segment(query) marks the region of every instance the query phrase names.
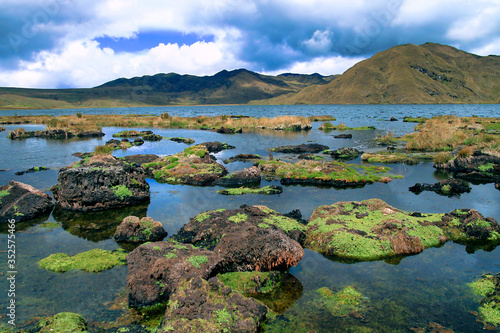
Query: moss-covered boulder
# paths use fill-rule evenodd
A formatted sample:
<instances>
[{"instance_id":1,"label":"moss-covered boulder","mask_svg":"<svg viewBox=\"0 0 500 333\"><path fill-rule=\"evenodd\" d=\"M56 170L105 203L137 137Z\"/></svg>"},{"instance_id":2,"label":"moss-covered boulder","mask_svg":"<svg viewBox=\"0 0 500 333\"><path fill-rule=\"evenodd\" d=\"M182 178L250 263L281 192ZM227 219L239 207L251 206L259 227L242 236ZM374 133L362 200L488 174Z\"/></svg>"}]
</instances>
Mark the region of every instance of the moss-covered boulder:
<instances>
[{"instance_id":1,"label":"moss-covered boulder","mask_svg":"<svg viewBox=\"0 0 500 333\"><path fill-rule=\"evenodd\" d=\"M344 160L351 160L355 159L360 155L363 153L355 148L344 147L336 150L327 150L323 151L323 154L327 154L331 156L335 159Z\"/></svg>"},{"instance_id":2,"label":"moss-covered boulder","mask_svg":"<svg viewBox=\"0 0 500 333\"><path fill-rule=\"evenodd\" d=\"M462 178L468 180L473 180L491 182L500 182L500 157L498 151L488 150L481 151L477 150L472 152L472 155L468 156L460 156L460 154L450 161L443 163L436 162L434 167L440 170L444 170L448 172L452 172L456 178Z\"/></svg>"},{"instance_id":3,"label":"moss-covered boulder","mask_svg":"<svg viewBox=\"0 0 500 333\"><path fill-rule=\"evenodd\" d=\"M37 217L49 214L54 205L51 197L29 185L20 182L10 181L8 185L0 186L0 223L3 223L13 219L17 222L19 222L33 219Z\"/></svg>"},{"instance_id":4,"label":"moss-covered boulder","mask_svg":"<svg viewBox=\"0 0 500 333\"><path fill-rule=\"evenodd\" d=\"M63 273L73 269L80 269L87 272L95 273L110 269L116 266L126 264L125 260L127 253L122 250L109 251L100 249L94 249L73 256L69 256L64 253L59 253L53 254L46 258L40 260L38 264L42 268L50 271Z\"/></svg>"},{"instance_id":5,"label":"moss-covered boulder","mask_svg":"<svg viewBox=\"0 0 500 333\"><path fill-rule=\"evenodd\" d=\"M171 138L167 138L168 140L179 143L191 144L195 142L195 140L191 138L173 137L169 137Z\"/></svg>"},{"instance_id":6,"label":"moss-covered boulder","mask_svg":"<svg viewBox=\"0 0 500 333\"><path fill-rule=\"evenodd\" d=\"M131 252L127 257L128 268L127 283L129 290L129 306L134 307L140 307L153 305L168 300L171 294L177 290L177 286L185 279L190 279L194 277L200 277L204 279L208 279L216 275L222 271L223 258L214 252L197 248L189 244L178 243L171 240L164 242L147 243L140 246Z\"/></svg>"},{"instance_id":7,"label":"moss-covered boulder","mask_svg":"<svg viewBox=\"0 0 500 333\"><path fill-rule=\"evenodd\" d=\"M216 161L214 157L210 155L207 147L202 144L189 147L177 154L165 157L153 162L143 164L142 166L159 182L165 182L173 184L182 184L204 186L209 185L213 185L214 182L228 173L227 169Z\"/></svg>"},{"instance_id":8,"label":"moss-covered boulder","mask_svg":"<svg viewBox=\"0 0 500 333\"><path fill-rule=\"evenodd\" d=\"M221 151L226 150L234 149L236 147L225 143L214 141L212 142L205 142L200 144L204 146L205 146L209 153L217 153Z\"/></svg>"},{"instance_id":9,"label":"moss-covered boulder","mask_svg":"<svg viewBox=\"0 0 500 333\"><path fill-rule=\"evenodd\" d=\"M127 216L118 227L114 235L114 239L121 242L141 243L159 241L164 239L168 234L163 227L161 222L155 221L149 217L144 217L141 219L135 216Z\"/></svg>"},{"instance_id":10,"label":"moss-covered boulder","mask_svg":"<svg viewBox=\"0 0 500 333\"><path fill-rule=\"evenodd\" d=\"M409 188L409 190L417 195L424 191L432 191L442 195L453 196L460 195L464 193L470 193L471 189L470 185L466 182L462 180L458 179L451 178L446 180L441 181L434 184L421 183L417 183Z\"/></svg>"},{"instance_id":11,"label":"moss-covered boulder","mask_svg":"<svg viewBox=\"0 0 500 333\"><path fill-rule=\"evenodd\" d=\"M231 188L217 191L217 193L225 195L241 195L250 193L257 194L272 195L277 194L281 194L283 191L283 187L279 186L271 185L270 185L260 188L249 188L247 187Z\"/></svg>"},{"instance_id":12,"label":"moss-covered boulder","mask_svg":"<svg viewBox=\"0 0 500 333\"><path fill-rule=\"evenodd\" d=\"M481 297L481 305L479 309L480 319L485 322L495 326L500 327L500 273L494 275L488 274L483 276L481 279L470 284L470 286L475 294Z\"/></svg>"},{"instance_id":13,"label":"moss-covered boulder","mask_svg":"<svg viewBox=\"0 0 500 333\"><path fill-rule=\"evenodd\" d=\"M256 161L261 159L261 156L256 154L239 154L237 155L232 157L228 159L224 160L225 165L226 164L234 162L241 162L252 161Z\"/></svg>"},{"instance_id":14,"label":"moss-covered boulder","mask_svg":"<svg viewBox=\"0 0 500 333\"><path fill-rule=\"evenodd\" d=\"M281 285L281 280L283 276L283 272L273 271L268 272L232 272L218 275L219 280L231 288L245 294L250 294L268 293L277 288Z\"/></svg>"},{"instance_id":15,"label":"moss-covered boulder","mask_svg":"<svg viewBox=\"0 0 500 333\"><path fill-rule=\"evenodd\" d=\"M475 210L457 210L447 214L427 214L403 212L378 199L371 199L359 202L341 202L316 208L311 217L308 224L305 246L326 255L355 260L375 260L400 255L405 255L418 253L429 247L438 246L449 240L465 243L476 243L481 242L500 243L500 227L496 221L490 218L485 218Z\"/></svg>"},{"instance_id":16,"label":"moss-covered boulder","mask_svg":"<svg viewBox=\"0 0 500 333\"><path fill-rule=\"evenodd\" d=\"M138 204L149 199L150 194L149 187L146 181L146 175L143 168L135 164L129 163L122 159L116 158L110 155L105 154L103 155L96 155L90 158L85 158L67 167L60 170L58 177L58 183L50 188L58 204L64 209L79 211L84 211L101 210Z\"/></svg>"},{"instance_id":17,"label":"moss-covered boulder","mask_svg":"<svg viewBox=\"0 0 500 333\"><path fill-rule=\"evenodd\" d=\"M319 186L330 186L339 188L354 187L359 187L376 182L378 182L387 177L386 173L390 168L378 166L357 166L357 169L352 165L336 161L330 162L303 160L293 163L276 160L270 160L268 161L262 160L256 163L261 169L264 174L280 178L281 184L286 185L301 184Z\"/></svg>"},{"instance_id":18,"label":"moss-covered boulder","mask_svg":"<svg viewBox=\"0 0 500 333\"><path fill-rule=\"evenodd\" d=\"M66 139L74 137L101 137L105 135L100 128L96 129L82 130L75 128L51 128L44 130L31 131L27 131L21 127L17 129L9 132L8 139L24 139L34 137L53 139Z\"/></svg>"},{"instance_id":19,"label":"moss-covered boulder","mask_svg":"<svg viewBox=\"0 0 500 333\"><path fill-rule=\"evenodd\" d=\"M268 310L265 306L251 298L246 298L237 292L226 286L215 277L207 281L198 277L180 284L177 291L170 297L163 321L158 332L162 333L175 332L231 332L252 333L260 331L260 327L266 316Z\"/></svg>"},{"instance_id":20,"label":"moss-covered boulder","mask_svg":"<svg viewBox=\"0 0 500 333\"><path fill-rule=\"evenodd\" d=\"M296 154L305 153L317 153L329 149L329 147L328 146L315 143L311 143L309 144L291 145L275 147L270 149L271 151L279 153L292 153Z\"/></svg>"},{"instance_id":21,"label":"moss-covered boulder","mask_svg":"<svg viewBox=\"0 0 500 333\"><path fill-rule=\"evenodd\" d=\"M226 187L238 187L246 185L259 185L261 181L261 172L259 168L252 166L252 167L244 169L240 171L234 172L218 179L213 183L216 185Z\"/></svg>"},{"instance_id":22,"label":"moss-covered boulder","mask_svg":"<svg viewBox=\"0 0 500 333\"><path fill-rule=\"evenodd\" d=\"M36 332L45 333L66 333L70 332L79 333L79 332L83 333L87 332L87 324L84 318L79 315L75 313L67 312L61 312L51 317L44 319L40 320L37 324L35 328Z\"/></svg>"}]
</instances>

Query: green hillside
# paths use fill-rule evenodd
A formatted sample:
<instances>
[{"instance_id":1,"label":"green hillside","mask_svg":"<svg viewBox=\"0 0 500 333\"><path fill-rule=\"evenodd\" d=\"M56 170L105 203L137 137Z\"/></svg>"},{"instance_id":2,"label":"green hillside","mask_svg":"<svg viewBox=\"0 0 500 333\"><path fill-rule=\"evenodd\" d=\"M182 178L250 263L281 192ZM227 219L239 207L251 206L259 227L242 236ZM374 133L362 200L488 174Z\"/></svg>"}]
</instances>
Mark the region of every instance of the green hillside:
<instances>
[{"instance_id":1,"label":"green hillside","mask_svg":"<svg viewBox=\"0 0 500 333\"><path fill-rule=\"evenodd\" d=\"M335 80L326 85L305 87L300 93L284 95L263 101L253 101L252 104L402 104L465 103L500 103L500 56L494 56L482 57L459 50L449 46L431 43L427 43L419 46L411 44L397 46L376 54L372 57L356 64Z\"/></svg>"},{"instance_id":2,"label":"green hillside","mask_svg":"<svg viewBox=\"0 0 500 333\"><path fill-rule=\"evenodd\" d=\"M85 89L42 89L0 88L0 109L28 109L51 108L92 107L156 106L161 105L229 104L245 104L252 100L259 100L299 91L303 88L312 85L323 85L333 80L335 76L324 77L318 74L307 75L295 74L282 74L278 76L268 76L242 69L231 71L222 71L212 76L205 76L181 75L174 73L137 77L129 79L123 78L108 82L98 87Z\"/></svg>"}]
</instances>

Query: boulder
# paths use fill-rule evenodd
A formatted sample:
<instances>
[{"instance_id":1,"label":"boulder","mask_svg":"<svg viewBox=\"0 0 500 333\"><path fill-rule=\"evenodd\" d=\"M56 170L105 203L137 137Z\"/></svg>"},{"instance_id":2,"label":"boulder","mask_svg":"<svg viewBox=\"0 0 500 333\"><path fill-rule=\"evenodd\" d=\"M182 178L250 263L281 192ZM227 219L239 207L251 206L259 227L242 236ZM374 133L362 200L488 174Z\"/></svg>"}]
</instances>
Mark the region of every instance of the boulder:
<instances>
[{"instance_id":1,"label":"boulder","mask_svg":"<svg viewBox=\"0 0 500 333\"><path fill-rule=\"evenodd\" d=\"M398 119L393 116L391 116L390 121L398 121Z\"/></svg>"},{"instance_id":2,"label":"boulder","mask_svg":"<svg viewBox=\"0 0 500 333\"><path fill-rule=\"evenodd\" d=\"M341 134L337 135L332 136L337 139L352 139L352 134Z\"/></svg>"},{"instance_id":3,"label":"boulder","mask_svg":"<svg viewBox=\"0 0 500 333\"><path fill-rule=\"evenodd\" d=\"M241 171L235 172L228 175L220 178L213 183L216 185L226 187L239 187L245 185L253 184L257 185L260 184L261 178L261 170L257 167L253 166L250 168L246 168Z\"/></svg>"},{"instance_id":4,"label":"boulder","mask_svg":"<svg viewBox=\"0 0 500 333\"><path fill-rule=\"evenodd\" d=\"M132 145L136 146L140 146L144 144L144 140L141 138L135 138L133 142L132 141Z\"/></svg>"},{"instance_id":5,"label":"boulder","mask_svg":"<svg viewBox=\"0 0 500 333\"><path fill-rule=\"evenodd\" d=\"M440 194L449 196L458 195L465 193L470 193L471 189L470 185L466 182L462 180L458 179L451 178L451 179L441 181L434 184L421 183L417 183L409 188L409 192L410 191L416 194L419 194L424 191L432 191Z\"/></svg>"},{"instance_id":6,"label":"boulder","mask_svg":"<svg viewBox=\"0 0 500 333\"><path fill-rule=\"evenodd\" d=\"M54 205L50 196L40 191L29 185L14 181L10 181L9 184L0 187L0 223L6 222L10 219L14 219L17 222L33 219L41 215L49 214Z\"/></svg>"},{"instance_id":7,"label":"boulder","mask_svg":"<svg viewBox=\"0 0 500 333\"><path fill-rule=\"evenodd\" d=\"M297 159L302 160L311 160L316 161L325 159L324 158L324 157L313 154L300 154L297 158Z\"/></svg>"},{"instance_id":8,"label":"boulder","mask_svg":"<svg viewBox=\"0 0 500 333\"><path fill-rule=\"evenodd\" d=\"M434 168L445 170L453 173L454 177L469 180L474 180L490 182L500 182L500 157L493 154L487 154L476 150L471 157L461 158L457 157L447 163L435 163Z\"/></svg>"},{"instance_id":9,"label":"boulder","mask_svg":"<svg viewBox=\"0 0 500 333\"><path fill-rule=\"evenodd\" d=\"M134 205L149 199L150 194L149 187L145 179L145 173L142 167L127 163L123 160L109 155L97 155L86 161L84 160L74 163L68 167L61 169L58 176L58 183L50 188L58 205L65 209L80 211L86 211L99 210Z\"/></svg>"},{"instance_id":10,"label":"boulder","mask_svg":"<svg viewBox=\"0 0 500 333\"><path fill-rule=\"evenodd\" d=\"M50 169L44 166L37 166L39 167L34 167L23 171L15 172L15 175L24 175L26 173L33 173L41 171L46 171Z\"/></svg>"},{"instance_id":11,"label":"boulder","mask_svg":"<svg viewBox=\"0 0 500 333\"><path fill-rule=\"evenodd\" d=\"M225 127L223 126L217 129L216 130L217 133L225 134L229 134L242 133L242 128L236 129L237 128Z\"/></svg>"},{"instance_id":12,"label":"boulder","mask_svg":"<svg viewBox=\"0 0 500 333\"><path fill-rule=\"evenodd\" d=\"M191 144L195 142L195 140L190 138L174 137L170 138L167 138L171 141L173 141L179 143Z\"/></svg>"},{"instance_id":13,"label":"boulder","mask_svg":"<svg viewBox=\"0 0 500 333\"><path fill-rule=\"evenodd\" d=\"M323 154L328 154L332 156L332 158L336 159L345 160L352 160L356 158L363 153L355 148L350 148L344 147L337 150L327 150L323 151Z\"/></svg>"},{"instance_id":14,"label":"boulder","mask_svg":"<svg viewBox=\"0 0 500 333\"><path fill-rule=\"evenodd\" d=\"M151 133L143 134L142 136L142 140L145 141L161 141L163 139L160 135L156 134L155 134L150 131L146 131ZM142 131L141 133L143 133Z\"/></svg>"},{"instance_id":15,"label":"boulder","mask_svg":"<svg viewBox=\"0 0 500 333\"><path fill-rule=\"evenodd\" d=\"M144 217L141 219L135 216L127 216L118 227L114 235L114 239L118 241L124 242L139 243L159 241L164 239L168 234L159 221L155 221L149 217Z\"/></svg>"},{"instance_id":16,"label":"boulder","mask_svg":"<svg viewBox=\"0 0 500 333\"><path fill-rule=\"evenodd\" d=\"M27 138L36 137L54 139L66 139L74 137L101 137L105 135L100 129L84 131L76 131L69 129L52 129L33 131L27 131L23 128L19 128L14 131L10 131L8 137L10 139L23 139Z\"/></svg>"},{"instance_id":17,"label":"boulder","mask_svg":"<svg viewBox=\"0 0 500 333\"><path fill-rule=\"evenodd\" d=\"M224 160L224 164L225 162L226 164L238 161L242 162L260 160L261 158L261 156L256 154L239 154L237 155L232 157L228 159Z\"/></svg>"},{"instance_id":18,"label":"boulder","mask_svg":"<svg viewBox=\"0 0 500 333\"><path fill-rule=\"evenodd\" d=\"M133 155L125 156L124 159L127 163L134 163L138 165L141 165L145 163L149 163L159 159L159 156L152 154L135 154L137 155Z\"/></svg>"},{"instance_id":19,"label":"boulder","mask_svg":"<svg viewBox=\"0 0 500 333\"><path fill-rule=\"evenodd\" d=\"M298 154L303 153L317 153L329 149L329 147L327 146L314 143L309 144L291 145L275 147L270 150L274 152L285 153L294 153Z\"/></svg>"},{"instance_id":20,"label":"boulder","mask_svg":"<svg viewBox=\"0 0 500 333\"><path fill-rule=\"evenodd\" d=\"M128 302L130 307L140 307L153 305L169 299L170 295L176 291L179 283L186 279L197 277L204 279L208 279L216 275L222 271L223 263L223 258L211 251L194 247L190 244L181 244L170 240L165 242L148 243L140 246L128 254L127 259L128 266L127 285L129 289L129 297Z\"/></svg>"},{"instance_id":21,"label":"boulder","mask_svg":"<svg viewBox=\"0 0 500 333\"><path fill-rule=\"evenodd\" d=\"M217 153L224 150L234 149L236 147L225 143L217 142L219 141L215 141L213 142L207 142L200 144L204 146L205 146L209 153Z\"/></svg>"},{"instance_id":22,"label":"boulder","mask_svg":"<svg viewBox=\"0 0 500 333\"><path fill-rule=\"evenodd\" d=\"M171 297L158 333L177 332L211 332L215 333L222 332L255 333L260 331L261 325L266 318L267 310L266 306L251 298L246 298L238 292L226 286L215 277L211 278L207 281L197 276L180 284L177 291Z\"/></svg>"}]
</instances>

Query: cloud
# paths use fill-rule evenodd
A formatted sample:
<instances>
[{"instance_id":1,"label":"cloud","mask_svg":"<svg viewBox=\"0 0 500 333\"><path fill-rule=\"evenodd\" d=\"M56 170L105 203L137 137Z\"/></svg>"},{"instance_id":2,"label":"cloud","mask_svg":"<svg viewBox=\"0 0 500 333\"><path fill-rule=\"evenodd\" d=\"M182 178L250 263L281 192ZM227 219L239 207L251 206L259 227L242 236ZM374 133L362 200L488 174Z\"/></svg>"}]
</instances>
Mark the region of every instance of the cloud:
<instances>
[{"instance_id":1,"label":"cloud","mask_svg":"<svg viewBox=\"0 0 500 333\"><path fill-rule=\"evenodd\" d=\"M500 46L500 2L496 0L296 0L193 0L175 1L139 0L50 0L46 2L35 0L4 0L0 5L0 28L4 33L0 35L0 85L38 87L85 87L95 85L118 76L135 76L169 71L199 75L212 74L219 70L245 67L251 70L266 72L303 71L319 72L331 69L330 74L342 72L357 59L367 58L375 53L402 43L422 44L429 41L447 44L481 54L498 53ZM213 36L207 43L198 42L188 46L179 46L171 39L136 52L113 52L94 41L112 38L121 41L135 37L139 43L141 36L163 32L197 36Z\"/></svg>"}]
</instances>

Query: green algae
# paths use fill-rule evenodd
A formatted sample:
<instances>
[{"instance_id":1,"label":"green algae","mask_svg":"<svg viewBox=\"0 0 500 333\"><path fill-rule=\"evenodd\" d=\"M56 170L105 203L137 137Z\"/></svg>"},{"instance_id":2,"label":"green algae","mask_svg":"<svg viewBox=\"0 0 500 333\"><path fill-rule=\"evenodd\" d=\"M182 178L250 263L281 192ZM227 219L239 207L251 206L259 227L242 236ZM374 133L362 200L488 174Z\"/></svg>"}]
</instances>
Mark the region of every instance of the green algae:
<instances>
[{"instance_id":1,"label":"green algae","mask_svg":"<svg viewBox=\"0 0 500 333\"><path fill-rule=\"evenodd\" d=\"M86 322L84 318L79 315L75 313L67 312L61 312L51 317L41 320L37 323L36 328L40 330L38 332L48 333L49 332L54 333L83 332L87 332L86 327Z\"/></svg>"},{"instance_id":2,"label":"green algae","mask_svg":"<svg viewBox=\"0 0 500 333\"><path fill-rule=\"evenodd\" d=\"M321 297L319 306L323 306L335 317L339 317L348 316L350 313L362 311L364 307L363 295L354 288L350 286L348 286L338 292L334 292L326 287L321 288L316 291Z\"/></svg>"},{"instance_id":3,"label":"green algae","mask_svg":"<svg viewBox=\"0 0 500 333\"><path fill-rule=\"evenodd\" d=\"M479 310L480 317L484 322L489 323L495 326L500 326L500 273L495 275L483 275L483 278L468 284L474 293L482 298Z\"/></svg>"},{"instance_id":4,"label":"green algae","mask_svg":"<svg viewBox=\"0 0 500 333\"><path fill-rule=\"evenodd\" d=\"M492 294L495 290L495 281L492 275L485 275L485 277L477 281L470 283L469 286L473 291L476 294L480 296L485 297Z\"/></svg>"},{"instance_id":5,"label":"green algae","mask_svg":"<svg viewBox=\"0 0 500 333\"><path fill-rule=\"evenodd\" d=\"M73 269L80 269L87 272L91 272L95 273L110 269L118 265L126 265L126 252L122 250L109 251L100 249L94 249L73 256L69 256L64 253L58 253L50 255L50 256L39 261L38 265L42 268L50 271L63 273Z\"/></svg>"},{"instance_id":6,"label":"green algae","mask_svg":"<svg viewBox=\"0 0 500 333\"><path fill-rule=\"evenodd\" d=\"M48 229L52 229L57 228L61 226L62 225L56 222L46 222L44 223L39 225L40 227Z\"/></svg>"}]
</instances>

